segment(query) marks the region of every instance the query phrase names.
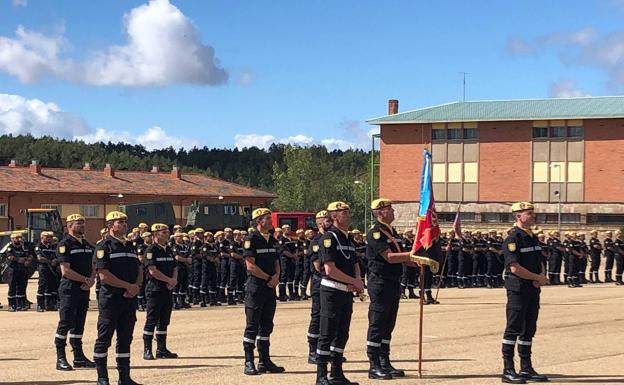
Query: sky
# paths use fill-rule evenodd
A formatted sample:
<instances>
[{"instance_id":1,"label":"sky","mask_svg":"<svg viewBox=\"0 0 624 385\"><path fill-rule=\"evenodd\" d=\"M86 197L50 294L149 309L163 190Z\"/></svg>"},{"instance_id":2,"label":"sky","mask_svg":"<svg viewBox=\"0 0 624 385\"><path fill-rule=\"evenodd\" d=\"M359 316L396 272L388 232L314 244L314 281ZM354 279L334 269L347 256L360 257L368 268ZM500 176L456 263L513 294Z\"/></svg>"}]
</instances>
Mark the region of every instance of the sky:
<instances>
[{"instance_id":1,"label":"sky","mask_svg":"<svg viewBox=\"0 0 624 385\"><path fill-rule=\"evenodd\" d=\"M0 0L0 134L46 135L89 142L108 141L141 144L150 149L169 147L266 148L272 143L322 144L331 149L370 148L370 135L378 130L364 121L387 114L387 99L398 99L401 112L463 99L462 73L466 73L466 100L487 100L620 95L624 89L624 0L429 1L329 0L162 0L140 1Z\"/></svg>"}]
</instances>

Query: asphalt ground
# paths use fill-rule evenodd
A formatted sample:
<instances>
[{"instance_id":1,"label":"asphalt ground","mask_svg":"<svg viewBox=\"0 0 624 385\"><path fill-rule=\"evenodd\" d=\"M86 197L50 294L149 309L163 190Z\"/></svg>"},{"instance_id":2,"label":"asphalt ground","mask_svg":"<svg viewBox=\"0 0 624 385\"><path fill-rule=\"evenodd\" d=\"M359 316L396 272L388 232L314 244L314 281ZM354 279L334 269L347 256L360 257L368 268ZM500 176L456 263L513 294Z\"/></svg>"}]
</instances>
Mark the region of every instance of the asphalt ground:
<instances>
[{"instance_id":1,"label":"asphalt ground","mask_svg":"<svg viewBox=\"0 0 624 385\"><path fill-rule=\"evenodd\" d=\"M213 308L196 308L174 312L169 330L169 347L181 356L176 360L143 361L142 356L142 331L146 313L138 313L131 359L133 379L144 384L237 384L272 385L314 384L316 367L307 364L307 330L310 302L278 303L274 332L271 337L271 350L274 361L288 370L283 374L243 375L242 337L244 326L244 310L242 305ZM439 297L441 304L425 306L422 373L422 378L418 378L418 334L419 306L417 300L402 300L397 324L392 341L392 356L395 366L406 369L407 377L383 382L389 384L499 384L502 367L501 342L505 321L505 289L441 289ZM543 288L538 328L533 347L534 366L539 372L549 375L554 384L624 384L624 287L606 283L574 289L561 286ZM11 313L6 311L7 285L0 285L0 296L4 307L0 312L0 384L67 385L96 383L95 370L55 371L54 337L58 316L56 312L38 313L34 311ZM381 382L367 379L366 335L368 302L356 300L349 339L345 354L349 361L344 366L347 377L362 384L375 384ZM85 352L91 357L96 332L97 308L92 300L84 335ZM111 379L115 384L114 343L109 352L109 370ZM29 280L28 297L35 300L36 280ZM71 362L72 355L68 346L68 357Z\"/></svg>"}]
</instances>

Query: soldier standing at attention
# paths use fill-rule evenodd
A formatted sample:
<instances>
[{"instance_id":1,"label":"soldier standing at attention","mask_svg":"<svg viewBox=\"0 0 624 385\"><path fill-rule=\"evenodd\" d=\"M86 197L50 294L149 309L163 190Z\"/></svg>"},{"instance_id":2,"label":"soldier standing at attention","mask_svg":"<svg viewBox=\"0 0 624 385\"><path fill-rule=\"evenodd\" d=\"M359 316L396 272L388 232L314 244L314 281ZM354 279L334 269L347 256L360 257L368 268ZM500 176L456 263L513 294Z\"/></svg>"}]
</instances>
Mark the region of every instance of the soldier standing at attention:
<instances>
[{"instance_id":1,"label":"soldier standing at attention","mask_svg":"<svg viewBox=\"0 0 624 385\"><path fill-rule=\"evenodd\" d=\"M96 268L102 283L100 298L98 303L99 313L97 325L98 334L94 349L94 358L98 377L96 385L109 385L107 365L107 353L112 340L113 333L117 334L116 353L116 360L119 377L118 385L141 385L130 379L130 350L136 318L136 297L142 283L143 275L140 268L141 264L131 243L127 242L122 238L127 230L127 217L123 212L113 211L106 214L106 224L108 233L102 242L96 246Z\"/></svg>"},{"instance_id":2,"label":"soldier standing at attention","mask_svg":"<svg viewBox=\"0 0 624 385\"><path fill-rule=\"evenodd\" d=\"M613 242L614 256L616 264L616 285L622 285L622 275L624 271L624 240L622 239L622 235L619 230L615 232L615 241Z\"/></svg>"},{"instance_id":3,"label":"soldier standing at attention","mask_svg":"<svg viewBox=\"0 0 624 385\"><path fill-rule=\"evenodd\" d=\"M228 290L228 304L244 303L244 280L243 282L244 256L243 241L240 230L233 230L233 239L230 246L230 268Z\"/></svg>"},{"instance_id":4,"label":"soldier standing at attention","mask_svg":"<svg viewBox=\"0 0 624 385\"><path fill-rule=\"evenodd\" d=\"M38 272L37 309L38 312L43 312L47 310L55 310L54 298L53 293L57 292L58 284L58 278L56 272L58 265L58 261L56 257L56 246L53 242L54 232L44 231L40 235L40 241L35 248L35 253L38 263Z\"/></svg>"},{"instance_id":5,"label":"soldier standing at attention","mask_svg":"<svg viewBox=\"0 0 624 385\"><path fill-rule=\"evenodd\" d=\"M308 300L310 297L307 292L308 284L309 284L312 272L312 268L310 260L310 244L315 236L315 231L311 229L306 229L304 235L305 238L302 244L304 253L302 258L303 262L303 267L302 282L300 283L301 299L304 300Z\"/></svg>"},{"instance_id":6,"label":"soldier standing at attention","mask_svg":"<svg viewBox=\"0 0 624 385\"><path fill-rule=\"evenodd\" d=\"M597 239L598 233L596 230L591 230L590 235L589 246L591 259L590 272L590 282L595 283L603 283L599 280L598 273L600 266L601 255L603 250L602 245L598 238Z\"/></svg>"},{"instance_id":7,"label":"soldier standing at attention","mask_svg":"<svg viewBox=\"0 0 624 385\"><path fill-rule=\"evenodd\" d=\"M178 282L173 291L174 309L177 310L191 307L186 301L186 294L188 286L188 265L192 264L192 259L189 255L189 249L183 242L184 233L178 232L174 234L174 242L171 247L173 253L177 263L177 268L178 274L177 278Z\"/></svg>"},{"instance_id":8,"label":"soldier standing at attention","mask_svg":"<svg viewBox=\"0 0 624 385\"><path fill-rule=\"evenodd\" d=\"M177 270L176 263L171 250L167 245L169 234L168 225L156 222L151 228L154 238L154 242L148 246L145 252L145 259L148 272L148 283L146 284L147 310L146 320L143 332L144 348L144 360L153 360L152 343L154 332L156 335L157 345L156 358L178 358L177 354L170 352L167 348L167 328L170 322L173 304L172 299L172 289L177 285Z\"/></svg>"},{"instance_id":9,"label":"soldier standing at attention","mask_svg":"<svg viewBox=\"0 0 624 385\"><path fill-rule=\"evenodd\" d=\"M148 246L152 244L152 233L145 231L141 235L141 242L137 242L137 254L141 263L141 267L143 274L143 279L141 287L139 293L137 297L138 306L138 310L142 312L146 310L146 305L145 288L147 281L147 268L145 258L145 252ZM142 223L139 227L141 228Z\"/></svg>"},{"instance_id":10,"label":"soldier standing at attention","mask_svg":"<svg viewBox=\"0 0 624 385\"><path fill-rule=\"evenodd\" d=\"M614 242L612 238L613 234L611 231L605 231L605 238L603 244L604 253L607 267L611 259L611 266L613 266L615 248L614 250ZM607 268L605 266L605 283L612 282L611 277L611 271L607 272ZM618 284L617 281L617 274L616 277L616 284Z\"/></svg>"},{"instance_id":11,"label":"soldier standing at attention","mask_svg":"<svg viewBox=\"0 0 624 385\"><path fill-rule=\"evenodd\" d=\"M191 242L190 249L190 254L192 258L192 270L191 301L193 305L199 305L202 297L200 291L202 279L203 269L202 270L203 262L205 257L202 251L204 244L204 228L196 228L194 231L194 237Z\"/></svg>"},{"instance_id":12,"label":"soldier standing at attention","mask_svg":"<svg viewBox=\"0 0 624 385\"><path fill-rule=\"evenodd\" d=\"M404 371L393 367L390 361L390 345L392 333L395 326L398 313L401 292L400 281L403 263L414 265L410 260L410 253L403 250L400 245L397 232L391 225L394 220L394 211L391 200L386 199L376 199L370 205L375 221L367 236L367 254L369 266L368 293L370 297L368 316L369 324L367 336L367 353L370 365L368 377L372 379L388 379L405 376ZM431 271L428 282L432 281Z\"/></svg>"},{"instance_id":13,"label":"soldier standing at attention","mask_svg":"<svg viewBox=\"0 0 624 385\"><path fill-rule=\"evenodd\" d=\"M217 301L217 292L218 284L217 275L218 253L215 243L214 235L210 232L205 232L205 239L206 241L203 247L204 259L202 279L200 290L204 290L201 306L204 307L207 301L210 306L221 306L221 303Z\"/></svg>"},{"instance_id":14,"label":"soldier standing at attention","mask_svg":"<svg viewBox=\"0 0 624 385\"><path fill-rule=\"evenodd\" d=\"M244 332L243 343L245 358L244 375L256 375L260 373L281 373L286 370L271 361L269 352L270 342L270 335L273 330L273 323L276 307L275 287L278 285L280 273L280 264L276 248L277 241L269 232L272 228L271 212L265 208L257 208L252 213L252 219L257 227L248 234L244 241L244 254L248 276L246 285L245 302L246 327ZM254 344L258 344L259 362L257 370L254 364Z\"/></svg>"},{"instance_id":15,"label":"soldier standing at attention","mask_svg":"<svg viewBox=\"0 0 624 385\"><path fill-rule=\"evenodd\" d=\"M11 243L6 250L6 255L9 262L9 270L10 274L8 296L9 308L9 312L22 311L28 310L28 305L26 301L26 288L28 280L27 272L27 268L32 262L32 258L29 254L28 250L24 245L21 231L15 231L10 234Z\"/></svg>"},{"instance_id":16,"label":"soldier standing at attention","mask_svg":"<svg viewBox=\"0 0 624 385\"><path fill-rule=\"evenodd\" d=\"M348 340L353 306L353 292L360 293L364 290L354 245L348 234L348 230L351 223L351 215L350 208L345 202L331 202L327 208L333 224L321 237L319 254L324 270L324 275L321 281L320 298L321 309L320 314L320 336L317 349L317 372L316 385L343 384L354 384L345 377L342 369L344 349ZM327 362L331 360L331 370L328 377L327 370Z\"/></svg>"},{"instance_id":17,"label":"soldier standing at attention","mask_svg":"<svg viewBox=\"0 0 624 385\"><path fill-rule=\"evenodd\" d=\"M89 296L90 290L94 283L93 255L94 247L84 239L85 223L84 217L79 214L72 214L67 217L67 233L58 244L56 251L58 261L61 269L62 277L59 289L60 295L59 320L55 337L55 343L57 355L56 370L73 370L66 359L65 351L66 341L68 334L74 355L74 368L92 368L96 366L85 357L82 347L82 340L89 303Z\"/></svg>"},{"instance_id":18,"label":"soldier standing at attention","mask_svg":"<svg viewBox=\"0 0 624 385\"><path fill-rule=\"evenodd\" d=\"M547 377L539 374L534 370L531 359L532 347L532 340L536 330L539 308L541 286L546 285L547 279L542 259L541 249L538 239L530 230L535 223L535 216L533 204L526 202L513 203L511 208L515 221L515 225L505 240L503 245L506 275L505 285L507 293L506 318L507 322L502 342L502 352L504 363L502 382L517 384L523 384L527 381L542 382L548 381ZM520 373L516 373L514 363L514 349L517 341L521 365Z\"/></svg>"}]
</instances>

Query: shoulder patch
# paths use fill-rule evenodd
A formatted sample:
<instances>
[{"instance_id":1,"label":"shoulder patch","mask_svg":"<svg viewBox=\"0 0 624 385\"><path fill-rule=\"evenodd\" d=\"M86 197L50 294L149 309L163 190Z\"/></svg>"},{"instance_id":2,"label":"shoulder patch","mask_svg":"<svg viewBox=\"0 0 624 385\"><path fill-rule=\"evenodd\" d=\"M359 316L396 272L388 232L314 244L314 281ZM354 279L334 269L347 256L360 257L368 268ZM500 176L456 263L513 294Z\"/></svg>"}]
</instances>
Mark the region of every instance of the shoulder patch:
<instances>
[{"instance_id":1,"label":"shoulder patch","mask_svg":"<svg viewBox=\"0 0 624 385\"><path fill-rule=\"evenodd\" d=\"M373 232L373 237L375 240L379 240L381 236L381 233L377 231L378 232Z\"/></svg>"},{"instance_id":2,"label":"shoulder patch","mask_svg":"<svg viewBox=\"0 0 624 385\"><path fill-rule=\"evenodd\" d=\"M102 259L104 257L105 253L106 252L102 249L99 249L98 251L97 249L96 256L98 259Z\"/></svg>"},{"instance_id":3,"label":"shoulder patch","mask_svg":"<svg viewBox=\"0 0 624 385\"><path fill-rule=\"evenodd\" d=\"M314 252L318 252L319 250L319 246L317 245L313 245L312 247L312 251Z\"/></svg>"},{"instance_id":4,"label":"shoulder patch","mask_svg":"<svg viewBox=\"0 0 624 385\"><path fill-rule=\"evenodd\" d=\"M323 244L325 248L327 248L331 247L332 243L332 242L331 238L327 238L323 240Z\"/></svg>"},{"instance_id":5,"label":"shoulder patch","mask_svg":"<svg viewBox=\"0 0 624 385\"><path fill-rule=\"evenodd\" d=\"M244 248L246 249L250 249L251 245L251 241L249 240L245 240L244 244Z\"/></svg>"},{"instance_id":6,"label":"shoulder patch","mask_svg":"<svg viewBox=\"0 0 624 385\"><path fill-rule=\"evenodd\" d=\"M515 252L516 250L516 244L514 242L510 242L508 245L508 250L511 252Z\"/></svg>"},{"instance_id":7,"label":"shoulder patch","mask_svg":"<svg viewBox=\"0 0 624 385\"><path fill-rule=\"evenodd\" d=\"M63 244L62 246L59 246L59 252L60 254L64 254L66 250L66 248Z\"/></svg>"},{"instance_id":8,"label":"shoulder patch","mask_svg":"<svg viewBox=\"0 0 624 385\"><path fill-rule=\"evenodd\" d=\"M152 260L153 254L152 252L151 252L147 252L146 255L146 259L150 260L151 258Z\"/></svg>"}]
</instances>

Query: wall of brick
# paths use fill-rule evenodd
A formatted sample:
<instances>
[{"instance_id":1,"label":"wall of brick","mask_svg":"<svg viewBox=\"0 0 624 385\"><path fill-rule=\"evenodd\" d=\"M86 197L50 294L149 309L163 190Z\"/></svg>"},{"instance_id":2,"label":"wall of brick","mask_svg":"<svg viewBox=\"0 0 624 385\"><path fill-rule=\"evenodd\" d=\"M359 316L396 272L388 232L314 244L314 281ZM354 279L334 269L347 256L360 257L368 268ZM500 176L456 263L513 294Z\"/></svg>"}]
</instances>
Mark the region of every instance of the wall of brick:
<instances>
[{"instance_id":1,"label":"wall of brick","mask_svg":"<svg viewBox=\"0 0 624 385\"><path fill-rule=\"evenodd\" d=\"M584 178L584 199L588 202L624 202L624 119L593 119L584 121L585 151Z\"/></svg>"},{"instance_id":2,"label":"wall of brick","mask_svg":"<svg viewBox=\"0 0 624 385\"><path fill-rule=\"evenodd\" d=\"M380 131L380 166L379 170L380 184L380 196L396 201L418 201L420 192L419 186L423 160L424 143L430 142L431 124L402 124L400 125L382 125Z\"/></svg>"},{"instance_id":3,"label":"wall of brick","mask_svg":"<svg viewBox=\"0 0 624 385\"><path fill-rule=\"evenodd\" d=\"M513 122L479 122L479 130L479 202L500 202L526 200L530 200L531 168L532 121L515 121Z\"/></svg>"}]
</instances>

